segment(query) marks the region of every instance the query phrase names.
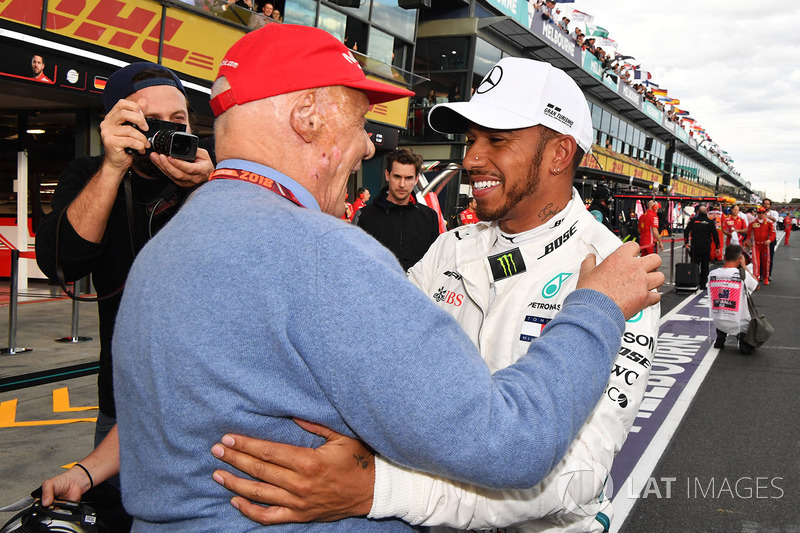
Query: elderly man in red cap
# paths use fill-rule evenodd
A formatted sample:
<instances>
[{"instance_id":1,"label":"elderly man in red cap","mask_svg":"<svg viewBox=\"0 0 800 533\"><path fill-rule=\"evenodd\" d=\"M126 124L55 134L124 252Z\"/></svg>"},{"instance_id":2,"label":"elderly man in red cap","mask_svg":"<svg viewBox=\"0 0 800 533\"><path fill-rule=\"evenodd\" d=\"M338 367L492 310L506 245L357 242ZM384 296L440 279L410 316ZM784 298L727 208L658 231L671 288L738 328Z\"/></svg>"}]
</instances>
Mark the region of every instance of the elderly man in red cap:
<instances>
[{"instance_id":1,"label":"elderly man in red cap","mask_svg":"<svg viewBox=\"0 0 800 533\"><path fill-rule=\"evenodd\" d=\"M230 493L210 478L222 449L216 439L231 447L243 433L308 447L318 447L325 439L302 430L290 418L308 419L351 437L356 435L391 461L495 488L529 486L542 478L564 452L602 393L627 320L658 297L649 291L662 279L626 248L593 268L594 258L584 260L576 289L524 358L492 376L471 342L454 320L408 281L393 255L361 230L340 220L348 176L375 152L363 127L368 105L411 95L410 91L367 79L345 46L323 30L308 27L271 25L242 37L226 55L212 91L219 164L208 183L196 191L174 219L144 249L131 270L115 331L115 382L119 423L119 454L124 502L137 531L251 531L254 525L229 503ZM356 518L331 524L312 524L306 530L408 531L404 521ZM374 331L373 343L356 349L344 340L350 331ZM382 289L365 294L358 313L350 313L349 295L366 284ZM352 469L375 469L371 454L356 457ZM581 368L571 369L575 352L583 353ZM355 514L366 514L371 502L361 501ZM403 328L385 327L402 315ZM294 51L291 60L275 62L289 50ZM571 380L558 379L570 367ZM472 438L477 428L485 438Z\"/></svg>"}]
</instances>

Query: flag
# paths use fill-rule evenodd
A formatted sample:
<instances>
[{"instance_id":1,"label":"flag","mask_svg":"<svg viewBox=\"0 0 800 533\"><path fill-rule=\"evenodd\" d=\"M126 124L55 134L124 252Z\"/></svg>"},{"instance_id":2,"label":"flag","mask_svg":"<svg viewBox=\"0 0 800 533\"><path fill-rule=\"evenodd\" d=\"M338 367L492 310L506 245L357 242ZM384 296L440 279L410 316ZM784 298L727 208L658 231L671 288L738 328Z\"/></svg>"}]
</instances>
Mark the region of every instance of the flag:
<instances>
[{"instance_id":1,"label":"flag","mask_svg":"<svg viewBox=\"0 0 800 533\"><path fill-rule=\"evenodd\" d=\"M689 111L684 110L677 108L674 109L675 114L681 116L690 114Z\"/></svg>"},{"instance_id":2,"label":"flag","mask_svg":"<svg viewBox=\"0 0 800 533\"><path fill-rule=\"evenodd\" d=\"M555 3L574 3L575 0L554 0Z\"/></svg>"},{"instance_id":3,"label":"flag","mask_svg":"<svg viewBox=\"0 0 800 533\"><path fill-rule=\"evenodd\" d=\"M615 52L615 59L621 61L629 59L635 59L635 57L631 56L624 55L617 52Z\"/></svg>"},{"instance_id":4,"label":"flag","mask_svg":"<svg viewBox=\"0 0 800 533\"><path fill-rule=\"evenodd\" d=\"M670 105L675 106L680 104L680 100L669 97L658 97L658 100L662 102L666 105Z\"/></svg>"},{"instance_id":5,"label":"flag","mask_svg":"<svg viewBox=\"0 0 800 533\"><path fill-rule=\"evenodd\" d=\"M648 80L644 80L642 83L647 86L651 87L655 87L658 88L659 86L659 85Z\"/></svg>"},{"instance_id":6,"label":"flag","mask_svg":"<svg viewBox=\"0 0 800 533\"><path fill-rule=\"evenodd\" d=\"M601 37L596 39L595 46L606 48L612 48L617 49L617 42L612 39Z\"/></svg>"},{"instance_id":7,"label":"flag","mask_svg":"<svg viewBox=\"0 0 800 533\"><path fill-rule=\"evenodd\" d=\"M586 36L603 37L603 38L608 37L609 33L608 30L590 23L586 23Z\"/></svg>"},{"instance_id":8,"label":"flag","mask_svg":"<svg viewBox=\"0 0 800 533\"><path fill-rule=\"evenodd\" d=\"M651 91L654 96L658 96L665 97L667 96L668 90L666 89L654 88L656 89L651 89Z\"/></svg>"},{"instance_id":9,"label":"flag","mask_svg":"<svg viewBox=\"0 0 800 533\"><path fill-rule=\"evenodd\" d=\"M636 70L635 69L633 79L636 80L648 80L652 78L652 76L648 71Z\"/></svg>"},{"instance_id":10,"label":"flag","mask_svg":"<svg viewBox=\"0 0 800 533\"><path fill-rule=\"evenodd\" d=\"M594 18L592 15L573 9L570 17L569 17L572 22L582 22L580 21L588 22L592 22Z\"/></svg>"}]
</instances>

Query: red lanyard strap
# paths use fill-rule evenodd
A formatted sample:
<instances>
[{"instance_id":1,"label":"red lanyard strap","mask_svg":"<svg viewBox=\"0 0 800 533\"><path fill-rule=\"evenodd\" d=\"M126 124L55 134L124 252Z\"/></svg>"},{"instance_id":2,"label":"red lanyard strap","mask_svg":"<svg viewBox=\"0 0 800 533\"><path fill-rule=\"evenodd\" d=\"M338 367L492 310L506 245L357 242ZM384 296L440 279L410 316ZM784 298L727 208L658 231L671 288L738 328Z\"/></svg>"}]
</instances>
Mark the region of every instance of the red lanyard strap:
<instances>
[{"instance_id":1,"label":"red lanyard strap","mask_svg":"<svg viewBox=\"0 0 800 533\"><path fill-rule=\"evenodd\" d=\"M305 207L296 197L292 191L274 180L253 172L238 169L222 168L214 171L209 178L209 181L216 179L227 179L243 181L258 185L279 195L287 199L301 207Z\"/></svg>"}]
</instances>

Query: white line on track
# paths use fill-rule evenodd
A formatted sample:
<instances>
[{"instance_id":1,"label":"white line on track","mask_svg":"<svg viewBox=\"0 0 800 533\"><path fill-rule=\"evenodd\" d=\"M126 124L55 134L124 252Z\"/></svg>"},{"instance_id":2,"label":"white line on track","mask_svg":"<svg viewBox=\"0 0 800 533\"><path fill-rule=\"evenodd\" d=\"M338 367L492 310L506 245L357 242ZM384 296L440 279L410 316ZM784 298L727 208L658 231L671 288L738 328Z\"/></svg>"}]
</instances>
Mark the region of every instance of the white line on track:
<instances>
[{"instance_id":1,"label":"white line on track","mask_svg":"<svg viewBox=\"0 0 800 533\"><path fill-rule=\"evenodd\" d=\"M655 435L628 477L622 485L613 500L614 517L609 533L618 533L627 518L674 434L687 411L718 354L720 350L712 347L703 357L696 370ZM692 293L684 301L661 318L660 325L664 324L685 308L698 293Z\"/></svg>"}]
</instances>

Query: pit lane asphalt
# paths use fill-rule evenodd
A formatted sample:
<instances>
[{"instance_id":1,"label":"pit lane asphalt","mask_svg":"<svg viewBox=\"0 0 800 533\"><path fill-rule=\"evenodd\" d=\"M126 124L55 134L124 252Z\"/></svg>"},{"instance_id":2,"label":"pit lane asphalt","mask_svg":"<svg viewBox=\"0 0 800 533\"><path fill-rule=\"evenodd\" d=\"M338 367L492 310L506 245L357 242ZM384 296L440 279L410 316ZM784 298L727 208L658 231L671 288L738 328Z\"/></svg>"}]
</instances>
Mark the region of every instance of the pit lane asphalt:
<instances>
[{"instance_id":1,"label":"pit lane asphalt","mask_svg":"<svg viewBox=\"0 0 800 533\"><path fill-rule=\"evenodd\" d=\"M730 340L717 357L689 409L637 502L619 531L625 533L691 532L696 533L800 533L800 413L800 238L793 236L790 247L784 247L781 231L780 244L776 250L772 281L754 294L754 303L776 329L772 338L751 356L740 355ZM664 294L664 314L674 297L674 291ZM667 498L667 485L672 489Z\"/></svg>"},{"instance_id":2,"label":"pit lane asphalt","mask_svg":"<svg viewBox=\"0 0 800 533\"><path fill-rule=\"evenodd\" d=\"M777 329L772 339L752 356L742 356L729 345L717 358L646 488L646 498L639 498L624 523L617 518L611 527L624 533L691 532L800 533L800 440L797 436L800 407L800 268L800 238L795 237L795 247L778 246L772 284L755 294L755 303ZM24 497L45 479L62 471L61 467L81 459L92 447L94 423L65 421L96 417L97 410L53 412L53 390L68 387L70 408L96 406L96 374L12 390L2 389L2 384L32 372L97 362L98 350L96 304L79 303L79 336L94 337L90 342L56 343L55 339L71 335L72 301L52 298L58 292L45 283L32 281L27 302L19 304L16 347L30 347L34 351L0 357L0 424L0 508ZM662 287L662 315L682 303L689 295L675 293L672 285ZM11 400L17 400L14 421L17 427L6 427ZM669 249L661 254L668 280ZM0 323L7 319L8 305L0 307ZM1 525L14 513L0 513ZM679 250L673 255L673 262L681 261ZM667 484L671 485L670 498L666 497ZM0 287L8 293L7 280ZM7 347L7 337L0 344Z\"/></svg>"}]
</instances>

